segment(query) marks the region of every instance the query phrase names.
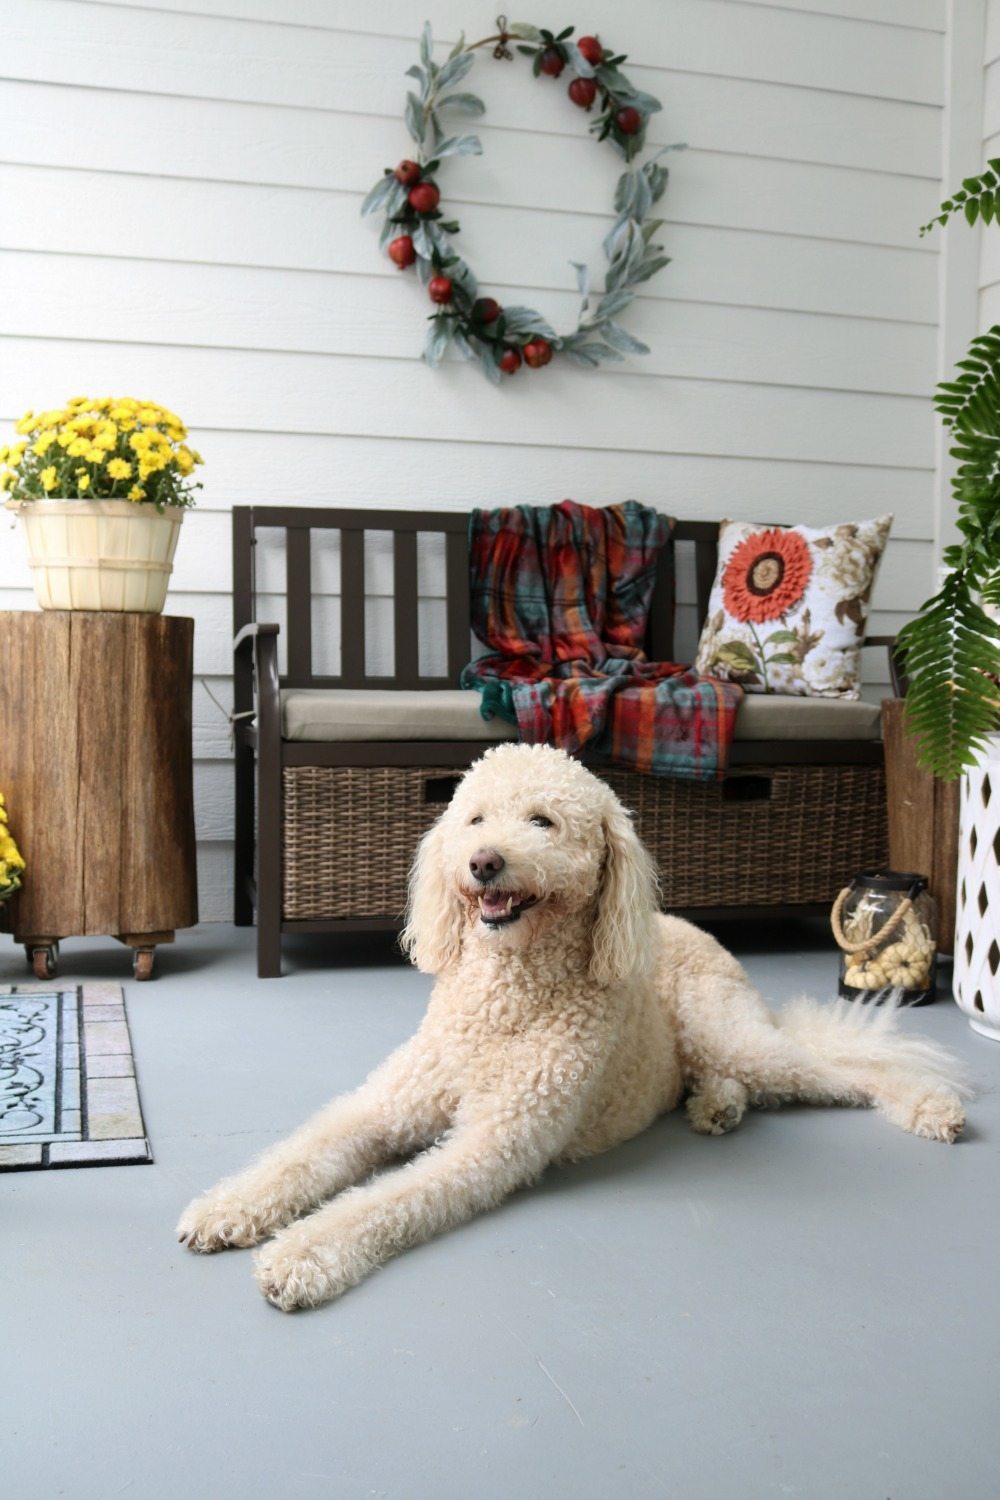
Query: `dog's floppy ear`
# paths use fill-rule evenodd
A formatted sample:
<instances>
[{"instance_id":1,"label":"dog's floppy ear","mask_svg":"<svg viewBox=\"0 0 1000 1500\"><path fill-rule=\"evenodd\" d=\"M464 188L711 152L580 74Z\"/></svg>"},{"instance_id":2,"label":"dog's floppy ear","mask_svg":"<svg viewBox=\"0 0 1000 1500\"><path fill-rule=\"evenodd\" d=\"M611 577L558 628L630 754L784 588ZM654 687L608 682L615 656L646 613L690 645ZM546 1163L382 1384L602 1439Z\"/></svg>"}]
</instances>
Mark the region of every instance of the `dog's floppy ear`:
<instances>
[{"instance_id":1,"label":"dog's floppy ear","mask_svg":"<svg viewBox=\"0 0 1000 1500\"><path fill-rule=\"evenodd\" d=\"M458 958L464 914L460 899L444 879L443 865L444 829L440 818L423 838L418 848L410 874L407 920L399 943L422 972L438 974Z\"/></svg>"},{"instance_id":2,"label":"dog's floppy ear","mask_svg":"<svg viewBox=\"0 0 1000 1500\"><path fill-rule=\"evenodd\" d=\"M651 916L658 907L658 878L653 860L638 839L630 817L616 799L604 818L605 858L598 895L590 967L591 976L599 983L612 983L648 966L651 960Z\"/></svg>"}]
</instances>

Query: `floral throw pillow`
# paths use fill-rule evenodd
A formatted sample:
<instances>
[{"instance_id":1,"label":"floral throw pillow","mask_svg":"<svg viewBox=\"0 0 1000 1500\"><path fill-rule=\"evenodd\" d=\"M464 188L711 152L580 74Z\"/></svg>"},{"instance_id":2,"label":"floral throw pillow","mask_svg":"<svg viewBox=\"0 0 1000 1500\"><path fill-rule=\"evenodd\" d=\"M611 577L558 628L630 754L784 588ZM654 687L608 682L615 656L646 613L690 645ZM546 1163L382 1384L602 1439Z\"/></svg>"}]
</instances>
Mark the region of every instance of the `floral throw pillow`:
<instances>
[{"instance_id":1,"label":"floral throw pillow","mask_svg":"<svg viewBox=\"0 0 1000 1500\"><path fill-rule=\"evenodd\" d=\"M694 665L699 673L738 682L748 691L855 699L859 698L860 649L865 633L874 582L893 518L887 515L870 520L816 529L804 526L767 528L749 523L722 521L720 528L718 567Z\"/></svg>"}]
</instances>

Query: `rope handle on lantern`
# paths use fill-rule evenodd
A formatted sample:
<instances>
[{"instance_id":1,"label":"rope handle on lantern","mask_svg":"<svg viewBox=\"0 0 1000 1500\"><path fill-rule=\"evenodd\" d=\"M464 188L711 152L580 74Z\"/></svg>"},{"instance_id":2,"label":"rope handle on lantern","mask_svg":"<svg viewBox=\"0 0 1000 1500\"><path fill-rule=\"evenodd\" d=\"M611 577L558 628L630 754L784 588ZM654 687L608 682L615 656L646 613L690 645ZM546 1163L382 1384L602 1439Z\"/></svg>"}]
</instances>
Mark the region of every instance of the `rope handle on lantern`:
<instances>
[{"instance_id":1,"label":"rope handle on lantern","mask_svg":"<svg viewBox=\"0 0 1000 1500\"><path fill-rule=\"evenodd\" d=\"M865 952L879 946L889 938L913 907L913 899L909 897L904 898L886 923L874 934L859 942L850 942L845 936L841 921L842 911L847 898L851 892L852 887L848 886L843 888L835 900L831 913L831 928L838 946L846 953L853 954Z\"/></svg>"}]
</instances>

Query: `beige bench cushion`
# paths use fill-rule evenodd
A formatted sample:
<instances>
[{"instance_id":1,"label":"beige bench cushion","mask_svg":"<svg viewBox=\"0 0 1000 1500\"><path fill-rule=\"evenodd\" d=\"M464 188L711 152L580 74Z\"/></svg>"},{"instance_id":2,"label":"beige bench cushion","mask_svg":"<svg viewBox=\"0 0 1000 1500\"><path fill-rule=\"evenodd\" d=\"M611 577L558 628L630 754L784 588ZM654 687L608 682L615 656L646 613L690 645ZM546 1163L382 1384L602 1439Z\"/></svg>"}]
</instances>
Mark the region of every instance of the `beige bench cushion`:
<instances>
[{"instance_id":1,"label":"beige bench cushion","mask_svg":"<svg viewBox=\"0 0 1000 1500\"><path fill-rule=\"evenodd\" d=\"M413 691L326 689L291 689L282 691L282 734L288 740L317 742L346 741L457 740L490 742L517 738L516 728L500 718L485 721L480 714L480 694L474 690ZM739 711L736 728L736 740L876 740L880 738L879 705L845 700L747 694Z\"/></svg>"}]
</instances>

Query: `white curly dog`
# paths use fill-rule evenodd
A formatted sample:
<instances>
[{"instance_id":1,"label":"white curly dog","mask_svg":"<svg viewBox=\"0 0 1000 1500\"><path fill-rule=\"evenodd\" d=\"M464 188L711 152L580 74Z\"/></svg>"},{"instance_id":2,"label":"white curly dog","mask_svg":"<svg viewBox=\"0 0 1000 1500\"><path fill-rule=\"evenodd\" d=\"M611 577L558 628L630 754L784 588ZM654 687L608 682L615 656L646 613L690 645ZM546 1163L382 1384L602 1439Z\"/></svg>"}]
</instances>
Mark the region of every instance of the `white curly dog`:
<instances>
[{"instance_id":1,"label":"white curly dog","mask_svg":"<svg viewBox=\"0 0 1000 1500\"><path fill-rule=\"evenodd\" d=\"M451 803L423 840L415 862L404 945L421 969L438 977L423 1024L356 1092L336 1099L281 1145L189 1205L177 1225L182 1241L201 1253L270 1240L255 1256L255 1276L267 1300L285 1310L320 1304L339 1295L397 1253L490 1208L538 1177L548 1165L605 1151L640 1132L685 1095L693 1128L716 1135L734 1128L750 1102L802 1101L874 1106L900 1127L931 1139L953 1142L964 1126L963 1084L957 1064L935 1043L896 1032L894 1009L799 1001L773 1015L735 959L711 937L683 921L658 914L655 870L624 809L609 787L560 750L506 744L490 750L463 778ZM408 1164L372 1178L373 1170L402 1158Z\"/></svg>"}]
</instances>

